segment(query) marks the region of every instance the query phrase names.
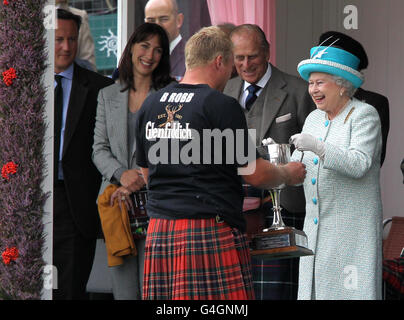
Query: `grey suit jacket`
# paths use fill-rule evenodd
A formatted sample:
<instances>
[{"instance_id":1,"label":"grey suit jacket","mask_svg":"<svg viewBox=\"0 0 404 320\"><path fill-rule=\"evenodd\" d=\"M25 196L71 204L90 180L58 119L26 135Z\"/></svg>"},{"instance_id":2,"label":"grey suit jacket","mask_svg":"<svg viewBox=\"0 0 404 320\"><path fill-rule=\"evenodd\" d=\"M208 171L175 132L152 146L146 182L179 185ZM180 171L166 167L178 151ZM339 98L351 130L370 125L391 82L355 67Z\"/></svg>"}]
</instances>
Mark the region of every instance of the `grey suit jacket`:
<instances>
[{"instance_id":1,"label":"grey suit jacket","mask_svg":"<svg viewBox=\"0 0 404 320\"><path fill-rule=\"evenodd\" d=\"M127 170L139 167L135 164L135 155L133 151L129 156L128 143L128 99L129 91L121 92L122 87L118 82L101 90L98 96L98 103L95 128L94 133L94 140L92 158L94 163L102 175L102 182L99 193L102 194L105 188L111 183L119 184L119 181L116 181L113 176L116 170L123 167ZM130 149L135 150L135 148Z\"/></svg>"},{"instance_id":2,"label":"grey suit jacket","mask_svg":"<svg viewBox=\"0 0 404 320\"><path fill-rule=\"evenodd\" d=\"M272 69L271 77L261 93L249 111L245 110L246 117L248 128L256 129L256 145L261 147L263 138L271 137L278 143L288 143L290 136L301 132L305 120L308 114L316 108L308 93L308 83L299 78L285 73L271 65ZM302 187L288 187L282 191L281 204L284 208L291 212L305 212L305 203L303 189ZM224 93L237 99L242 95L243 81L239 76L230 80L224 89Z\"/></svg>"}]
</instances>

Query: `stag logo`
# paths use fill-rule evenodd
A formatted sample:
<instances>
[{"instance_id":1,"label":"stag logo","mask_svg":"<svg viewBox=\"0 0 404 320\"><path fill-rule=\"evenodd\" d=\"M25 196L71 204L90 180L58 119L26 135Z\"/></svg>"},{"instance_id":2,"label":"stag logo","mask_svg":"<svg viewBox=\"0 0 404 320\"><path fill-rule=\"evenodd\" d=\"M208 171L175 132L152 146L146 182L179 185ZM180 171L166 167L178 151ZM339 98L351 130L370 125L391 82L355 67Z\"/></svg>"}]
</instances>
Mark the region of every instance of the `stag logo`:
<instances>
[{"instance_id":1,"label":"stag logo","mask_svg":"<svg viewBox=\"0 0 404 320\"><path fill-rule=\"evenodd\" d=\"M164 127L169 123L171 124L174 120L174 116L177 112L181 110L183 106L183 104L181 104L177 106L173 106L169 104L165 108L167 115L167 121L159 125L159 127ZM178 118L178 115L177 116Z\"/></svg>"}]
</instances>

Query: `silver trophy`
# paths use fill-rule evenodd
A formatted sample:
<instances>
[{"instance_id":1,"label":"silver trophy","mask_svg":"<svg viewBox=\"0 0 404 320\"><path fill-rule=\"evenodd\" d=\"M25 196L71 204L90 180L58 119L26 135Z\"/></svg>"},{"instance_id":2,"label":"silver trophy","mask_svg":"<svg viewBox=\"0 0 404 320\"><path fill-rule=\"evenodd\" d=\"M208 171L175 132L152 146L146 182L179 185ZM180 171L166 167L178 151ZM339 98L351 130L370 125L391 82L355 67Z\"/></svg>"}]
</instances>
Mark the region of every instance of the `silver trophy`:
<instances>
[{"instance_id":1,"label":"silver trophy","mask_svg":"<svg viewBox=\"0 0 404 320\"><path fill-rule=\"evenodd\" d=\"M308 249L308 243L306 233L293 227L287 227L282 219L280 201L280 196L281 192L286 186L284 183L269 190L273 206L273 219L271 227L263 229L261 233L257 234L252 237L252 255L261 257L264 259L275 259L290 258L309 255L313 255L312 250ZM290 162L291 148L291 144L277 144L270 138L263 141L263 145L266 148L267 158L273 165L284 165Z\"/></svg>"}]
</instances>

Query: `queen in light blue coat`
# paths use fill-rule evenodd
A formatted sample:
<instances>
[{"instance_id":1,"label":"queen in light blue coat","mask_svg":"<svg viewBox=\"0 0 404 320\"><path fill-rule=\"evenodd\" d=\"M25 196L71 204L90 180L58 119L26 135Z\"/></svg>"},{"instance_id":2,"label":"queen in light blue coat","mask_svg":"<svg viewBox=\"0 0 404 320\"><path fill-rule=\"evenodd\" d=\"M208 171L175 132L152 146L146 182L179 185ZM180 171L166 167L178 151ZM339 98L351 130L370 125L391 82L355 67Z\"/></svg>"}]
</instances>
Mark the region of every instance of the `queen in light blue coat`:
<instances>
[{"instance_id":1,"label":"queen in light blue coat","mask_svg":"<svg viewBox=\"0 0 404 320\"><path fill-rule=\"evenodd\" d=\"M332 47L314 47L311 51L311 59L302 61L298 66L298 70L302 77L309 81L309 92L317 107L306 119L302 133L292 136L291 140L297 149L291 158L299 160L303 151L307 174L304 184L306 203L306 215L304 225L304 230L308 237L309 247L316 255L300 258L298 299L321 299L325 300L362 299L381 299L382 269L382 210L379 179L380 172L381 136L380 120L375 108L352 97L354 92L363 82L363 75L356 70L360 59L343 50Z\"/></svg>"}]
</instances>

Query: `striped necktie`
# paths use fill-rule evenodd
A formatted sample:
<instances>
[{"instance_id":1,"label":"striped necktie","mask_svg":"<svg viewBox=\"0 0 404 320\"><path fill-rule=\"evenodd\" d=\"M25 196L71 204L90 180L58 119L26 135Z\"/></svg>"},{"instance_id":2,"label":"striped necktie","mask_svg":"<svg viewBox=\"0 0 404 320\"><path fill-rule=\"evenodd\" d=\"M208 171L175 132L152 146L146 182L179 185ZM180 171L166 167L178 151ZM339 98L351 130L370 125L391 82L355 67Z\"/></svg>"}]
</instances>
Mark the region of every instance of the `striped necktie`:
<instances>
[{"instance_id":1,"label":"striped necktie","mask_svg":"<svg viewBox=\"0 0 404 320\"><path fill-rule=\"evenodd\" d=\"M261 87L260 87L257 85L253 84L248 87L247 88L248 92L249 92L245 102L245 107L248 111L250 110L252 105L255 101L257 99L257 95L256 94Z\"/></svg>"}]
</instances>

